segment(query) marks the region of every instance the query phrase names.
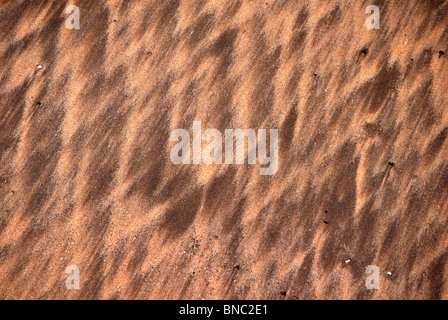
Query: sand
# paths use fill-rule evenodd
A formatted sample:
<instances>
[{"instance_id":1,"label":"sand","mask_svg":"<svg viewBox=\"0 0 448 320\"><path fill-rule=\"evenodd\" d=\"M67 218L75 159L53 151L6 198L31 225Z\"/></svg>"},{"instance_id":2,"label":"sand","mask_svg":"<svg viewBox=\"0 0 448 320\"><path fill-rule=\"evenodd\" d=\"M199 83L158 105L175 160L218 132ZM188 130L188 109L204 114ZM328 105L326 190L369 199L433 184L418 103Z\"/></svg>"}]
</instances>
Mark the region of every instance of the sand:
<instances>
[{"instance_id":1,"label":"sand","mask_svg":"<svg viewBox=\"0 0 448 320\"><path fill-rule=\"evenodd\" d=\"M0 299L448 299L448 158L448 53L448 1L317 1L0 1ZM194 120L201 121L203 129L258 128L279 130L279 171L273 176L261 176L258 165L174 165L170 160L170 132L178 127L191 131ZM65 9L70 3L80 7L80 29L67 30ZM80 269L80 290L67 290L65 269L72 264ZM366 7L375 3L380 9L380 30L366 28ZM380 271L380 289L366 288L366 266L377 265Z\"/></svg>"}]
</instances>

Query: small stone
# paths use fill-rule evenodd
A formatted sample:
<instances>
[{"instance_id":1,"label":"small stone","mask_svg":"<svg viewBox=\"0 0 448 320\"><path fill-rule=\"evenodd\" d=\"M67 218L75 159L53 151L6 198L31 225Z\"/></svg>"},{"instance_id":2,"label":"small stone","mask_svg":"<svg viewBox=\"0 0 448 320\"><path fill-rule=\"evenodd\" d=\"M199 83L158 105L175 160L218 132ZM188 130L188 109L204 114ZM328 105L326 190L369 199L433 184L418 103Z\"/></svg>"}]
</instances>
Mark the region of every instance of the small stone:
<instances>
[{"instance_id":1,"label":"small stone","mask_svg":"<svg viewBox=\"0 0 448 320\"><path fill-rule=\"evenodd\" d=\"M351 262L351 259L346 259L345 262L347 264Z\"/></svg>"},{"instance_id":2,"label":"small stone","mask_svg":"<svg viewBox=\"0 0 448 320\"><path fill-rule=\"evenodd\" d=\"M390 276L393 274L391 272L387 272L387 275Z\"/></svg>"},{"instance_id":3,"label":"small stone","mask_svg":"<svg viewBox=\"0 0 448 320\"><path fill-rule=\"evenodd\" d=\"M43 67L40 63L37 67L38 69L42 69Z\"/></svg>"}]
</instances>

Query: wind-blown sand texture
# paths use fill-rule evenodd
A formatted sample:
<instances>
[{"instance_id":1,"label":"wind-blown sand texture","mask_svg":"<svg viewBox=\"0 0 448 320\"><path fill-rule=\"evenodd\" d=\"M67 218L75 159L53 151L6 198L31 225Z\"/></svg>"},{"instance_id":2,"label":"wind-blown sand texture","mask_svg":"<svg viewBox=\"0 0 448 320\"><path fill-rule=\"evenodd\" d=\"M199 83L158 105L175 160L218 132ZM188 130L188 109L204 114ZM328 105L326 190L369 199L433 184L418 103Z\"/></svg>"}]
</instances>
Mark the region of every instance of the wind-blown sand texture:
<instances>
[{"instance_id":1,"label":"wind-blown sand texture","mask_svg":"<svg viewBox=\"0 0 448 320\"><path fill-rule=\"evenodd\" d=\"M448 56L438 52L448 52L448 1L427 0L355 1L313 0L305 1L0 1L0 299L439 299L448 298L448 99ZM203 128L279 128L279 170L274 176L260 176L258 165L174 165L170 160L170 131L177 128L191 129L194 120L201 120ZM65 285L67 265L78 265L81 273L81 290L68 290ZM81 9L80 30L67 30L65 8L72 3ZM381 272L379 290L366 289L366 266L377 265ZM381 8L380 30L366 29L367 5Z\"/></svg>"}]
</instances>

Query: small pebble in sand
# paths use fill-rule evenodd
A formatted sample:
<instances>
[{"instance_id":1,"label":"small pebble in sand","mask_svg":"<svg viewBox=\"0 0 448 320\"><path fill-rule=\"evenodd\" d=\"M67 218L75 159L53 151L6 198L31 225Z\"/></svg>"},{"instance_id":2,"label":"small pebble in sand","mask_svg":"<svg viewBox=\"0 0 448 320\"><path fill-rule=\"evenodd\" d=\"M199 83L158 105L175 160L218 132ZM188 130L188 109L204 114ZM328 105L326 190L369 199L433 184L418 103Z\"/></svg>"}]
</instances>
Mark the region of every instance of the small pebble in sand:
<instances>
[{"instance_id":1,"label":"small pebble in sand","mask_svg":"<svg viewBox=\"0 0 448 320\"><path fill-rule=\"evenodd\" d=\"M38 69L42 69L43 67L40 63L37 67Z\"/></svg>"},{"instance_id":2,"label":"small pebble in sand","mask_svg":"<svg viewBox=\"0 0 448 320\"><path fill-rule=\"evenodd\" d=\"M347 264L351 262L351 259L346 259L345 262Z\"/></svg>"},{"instance_id":3,"label":"small pebble in sand","mask_svg":"<svg viewBox=\"0 0 448 320\"><path fill-rule=\"evenodd\" d=\"M387 272L387 275L390 276L393 274L391 272Z\"/></svg>"}]
</instances>

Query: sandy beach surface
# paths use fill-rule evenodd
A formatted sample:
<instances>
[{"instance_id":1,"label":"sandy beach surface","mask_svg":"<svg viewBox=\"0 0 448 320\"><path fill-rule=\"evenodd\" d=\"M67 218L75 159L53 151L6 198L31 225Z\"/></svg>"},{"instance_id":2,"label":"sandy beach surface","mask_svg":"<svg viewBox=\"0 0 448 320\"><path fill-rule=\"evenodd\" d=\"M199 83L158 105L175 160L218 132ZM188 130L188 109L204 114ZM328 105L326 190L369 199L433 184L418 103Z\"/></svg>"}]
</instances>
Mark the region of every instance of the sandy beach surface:
<instances>
[{"instance_id":1,"label":"sandy beach surface","mask_svg":"<svg viewBox=\"0 0 448 320\"><path fill-rule=\"evenodd\" d=\"M448 299L448 0L341 1L331 0L286 1L31 1L0 1L0 299ZM213 128L222 132L230 128L278 129L278 171L272 175L259 175L260 164L173 164L170 158L172 129L183 128L192 133L193 121L201 121L202 130ZM76 5L80 10L80 29L67 29L67 6ZM80 289L68 289L66 267L75 265L80 269ZM380 11L379 29L367 29L368 5L376 5ZM379 267L379 289L366 288L367 266Z\"/></svg>"}]
</instances>

